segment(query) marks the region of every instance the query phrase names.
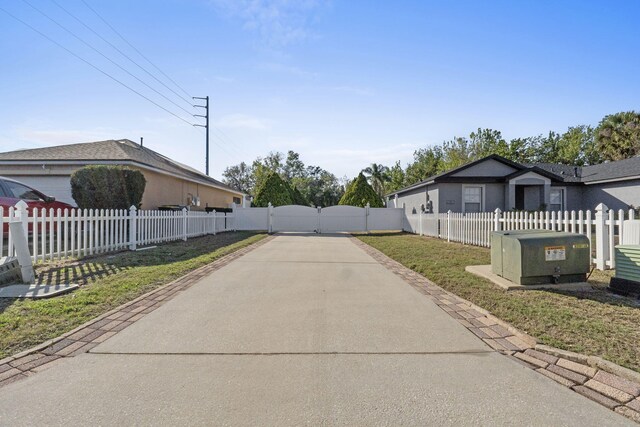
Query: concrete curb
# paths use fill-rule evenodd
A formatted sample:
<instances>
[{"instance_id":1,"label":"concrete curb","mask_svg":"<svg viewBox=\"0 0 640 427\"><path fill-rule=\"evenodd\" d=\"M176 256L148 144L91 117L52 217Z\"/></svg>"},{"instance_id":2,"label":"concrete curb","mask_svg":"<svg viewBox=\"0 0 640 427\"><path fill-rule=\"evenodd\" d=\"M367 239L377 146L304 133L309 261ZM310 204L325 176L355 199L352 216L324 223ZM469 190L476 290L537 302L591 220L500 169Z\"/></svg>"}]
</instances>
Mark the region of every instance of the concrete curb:
<instances>
[{"instance_id":1,"label":"concrete curb","mask_svg":"<svg viewBox=\"0 0 640 427\"><path fill-rule=\"evenodd\" d=\"M423 276L406 267L353 236L352 241L377 261L406 282L433 300L437 305L492 348L524 366L535 371L580 394L640 424L640 373L620 366L596 356L588 356L540 344L534 338L492 315L487 311L441 288Z\"/></svg>"},{"instance_id":2,"label":"concrete curb","mask_svg":"<svg viewBox=\"0 0 640 427\"><path fill-rule=\"evenodd\" d=\"M14 382L43 370L64 358L73 357L86 352L130 325L165 303L178 293L187 289L199 281L203 277L225 266L236 259L274 239L274 236L268 236L255 243L227 254L208 264L191 271L181 277L144 294L92 319L77 327L53 339L47 341L36 346L0 360L0 387Z\"/></svg>"}]
</instances>

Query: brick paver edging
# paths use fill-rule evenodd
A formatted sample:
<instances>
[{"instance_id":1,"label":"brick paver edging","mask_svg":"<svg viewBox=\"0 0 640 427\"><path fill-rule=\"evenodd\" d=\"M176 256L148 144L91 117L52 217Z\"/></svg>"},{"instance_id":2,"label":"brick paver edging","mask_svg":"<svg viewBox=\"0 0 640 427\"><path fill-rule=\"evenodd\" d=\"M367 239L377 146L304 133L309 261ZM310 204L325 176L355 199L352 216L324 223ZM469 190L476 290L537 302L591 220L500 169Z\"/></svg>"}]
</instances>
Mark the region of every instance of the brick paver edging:
<instances>
[{"instance_id":1,"label":"brick paver edging","mask_svg":"<svg viewBox=\"0 0 640 427\"><path fill-rule=\"evenodd\" d=\"M634 421L640 423L640 373L625 368L597 357L584 355L538 344L535 339L492 315L487 311L441 288L423 276L406 267L353 236L352 241L378 262L412 286L433 300L437 305L492 348L528 368L532 369L564 386L569 388Z\"/></svg>"},{"instance_id":2,"label":"brick paver edging","mask_svg":"<svg viewBox=\"0 0 640 427\"><path fill-rule=\"evenodd\" d=\"M0 360L0 387L27 377L45 369L67 358L85 353L154 310L172 298L179 292L186 290L204 277L225 266L231 262L273 239L273 236L267 236L259 241L224 256L206 265L194 270L171 282L162 286L95 318L76 328L60 336L17 354Z\"/></svg>"}]
</instances>

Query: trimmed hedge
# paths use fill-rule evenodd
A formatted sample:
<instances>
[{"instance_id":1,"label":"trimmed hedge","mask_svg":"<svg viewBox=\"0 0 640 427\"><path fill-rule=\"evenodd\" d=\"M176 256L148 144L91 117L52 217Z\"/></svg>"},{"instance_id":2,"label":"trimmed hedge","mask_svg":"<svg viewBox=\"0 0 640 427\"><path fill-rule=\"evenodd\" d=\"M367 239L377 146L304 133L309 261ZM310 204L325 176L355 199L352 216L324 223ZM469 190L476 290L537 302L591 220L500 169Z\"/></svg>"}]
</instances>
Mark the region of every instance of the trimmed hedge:
<instances>
[{"instance_id":1,"label":"trimmed hedge","mask_svg":"<svg viewBox=\"0 0 640 427\"><path fill-rule=\"evenodd\" d=\"M341 205L347 205L365 207L369 203L370 207L382 207L384 206L381 198L375 191L367 181L364 175L360 173L357 178L348 185L344 195L343 195L338 204Z\"/></svg>"},{"instance_id":2,"label":"trimmed hedge","mask_svg":"<svg viewBox=\"0 0 640 427\"><path fill-rule=\"evenodd\" d=\"M140 207L146 184L146 180L141 171L119 166L90 165L82 168L72 174L71 179L72 196L79 208L85 209L128 209L132 206Z\"/></svg>"}]
</instances>

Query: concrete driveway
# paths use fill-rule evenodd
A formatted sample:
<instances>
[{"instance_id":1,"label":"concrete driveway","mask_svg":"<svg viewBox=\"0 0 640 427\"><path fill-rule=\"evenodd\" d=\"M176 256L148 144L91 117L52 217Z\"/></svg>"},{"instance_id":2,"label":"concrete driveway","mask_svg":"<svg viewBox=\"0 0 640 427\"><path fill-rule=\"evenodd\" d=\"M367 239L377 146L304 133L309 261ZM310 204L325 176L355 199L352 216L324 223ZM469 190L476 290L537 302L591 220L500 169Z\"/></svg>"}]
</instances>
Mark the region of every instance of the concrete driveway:
<instances>
[{"instance_id":1,"label":"concrete driveway","mask_svg":"<svg viewBox=\"0 0 640 427\"><path fill-rule=\"evenodd\" d=\"M371 258L345 236L301 235L282 235L219 270L87 353L64 361L50 369L0 389L0 424L5 425L392 425L633 425L630 421L493 351L428 299Z\"/></svg>"}]
</instances>

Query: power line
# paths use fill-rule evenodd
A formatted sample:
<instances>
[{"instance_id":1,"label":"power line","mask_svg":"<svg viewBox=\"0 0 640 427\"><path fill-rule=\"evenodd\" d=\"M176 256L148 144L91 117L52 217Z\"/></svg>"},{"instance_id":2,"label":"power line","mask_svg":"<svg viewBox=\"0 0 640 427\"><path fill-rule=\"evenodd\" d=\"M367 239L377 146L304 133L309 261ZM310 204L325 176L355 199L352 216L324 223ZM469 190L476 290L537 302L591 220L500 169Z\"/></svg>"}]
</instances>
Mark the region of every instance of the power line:
<instances>
[{"instance_id":1,"label":"power line","mask_svg":"<svg viewBox=\"0 0 640 427\"><path fill-rule=\"evenodd\" d=\"M134 46L119 32L112 26L94 9L84 0L80 0L85 4L85 6L89 9L106 25L116 34L128 45L157 70L177 87L190 98L193 97L184 89L143 54Z\"/></svg>"},{"instance_id":2,"label":"power line","mask_svg":"<svg viewBox=\"0 0 640 427\"><path fill-rule=\"evenodd\" d=\"M188 104L191 105L191 101L187 99L167 85L153 74L112 43L106 39L96 31L68 10L61 5L55 0L50 0L66 13L86 28L114 49L131 62L150 76L155 79L155 80Z\"/></svg>"},{"instance_id":3,"label":"power line","mask_svg":"<svg viewBox=\"0 0 640 427\"><path fill-rule=\"evenodd\" d=\"M21 0L42 15L91 49L135 79L168 101L188 114L191 115L193 114L154 88L119 64L97 49L70 30L61 24L41 10L36 7L27 0Z\"/></svg>"},{"instance_id":4,"label":"power line","mask_svg":"<svg viewBox=\"0 0 640 427\"><path fill-rule=\"evenodd\" d=\"M14 15L0 6L0 10L9 16L32 30L78 59L126 88L168 113L193 127L193 124L152 100L116 78L80 56L45 34L23 20Z\"/></svg>"}]
</instances>

